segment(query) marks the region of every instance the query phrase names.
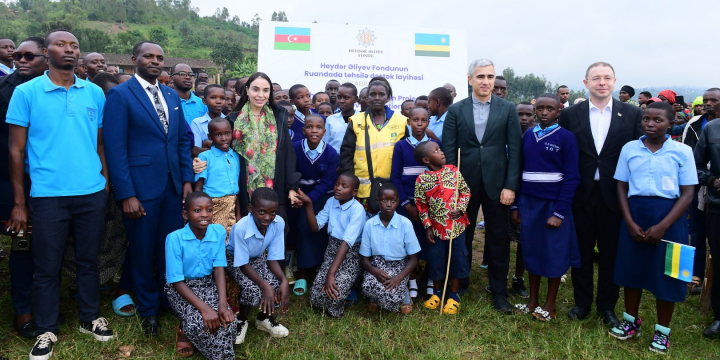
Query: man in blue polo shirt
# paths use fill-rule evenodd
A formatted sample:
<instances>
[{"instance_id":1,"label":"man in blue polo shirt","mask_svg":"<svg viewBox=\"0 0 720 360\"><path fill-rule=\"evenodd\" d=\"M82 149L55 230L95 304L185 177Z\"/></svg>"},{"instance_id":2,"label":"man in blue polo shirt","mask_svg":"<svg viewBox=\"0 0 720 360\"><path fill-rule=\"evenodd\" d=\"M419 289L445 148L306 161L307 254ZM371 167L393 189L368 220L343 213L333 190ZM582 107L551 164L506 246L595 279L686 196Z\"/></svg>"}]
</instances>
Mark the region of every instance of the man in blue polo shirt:
<instances>
[{"instance_id":1,"label":"man in blue polo shirt","mask_svg":"<svg viewBox=\"0 0 720 360\"><path fill-rule=\"evenodd\" d=\"M207 106L203 103L202 99L197 96L192 92L193 82L195 75L189 65L180 63L175 65L171 68L171 74L175 88L180 98L181 103L185 119L188 125L191 125L194 119L201 117L207 112Z\"/></svg>"},{"instance_id":2,"label":"man in blue polo shirt","mask_svg":"<svg viewBox=\"0 0 720 360\"><path fill-rule=\"evenodd\" d=\"M9 224L11 231L27 233L28 207L25 203L24 190L25 158L27 154L31 182L30 201L33 223L32 249L35 262L34 285L35 319L40 335L30 354L29 359L46 359L51 356L58 331L60 274L66 237L72 227L76 258L80 331L91 335L100 341L110 340L113 336L106 319L99 317L99 292L98 251L104 232L104 210L108 200L108 185L102 137L103 114L105 98L101 89L95 85L77 78L74 71L80 52L77 37L64 30L53 30L46 36L44 54L48 58L49 70L43 75L18 86L12 96L5 121L10 125L10 171L15 203Z\"/></svg>"},{"instance_id":3,"label":"man in blue polo shirt","mask_svg":"<svg viewBox=\"0 0 720 360\"><path fill-rule=\"evenodd\" d=\"M428 96L428 108L431 116L428 127L437 137L438 141L442 141L443 127L446 114L449 107L453 102L453 98L451 92L444 87L438 87L430 92Z\"/></svg>"}]
</instances>

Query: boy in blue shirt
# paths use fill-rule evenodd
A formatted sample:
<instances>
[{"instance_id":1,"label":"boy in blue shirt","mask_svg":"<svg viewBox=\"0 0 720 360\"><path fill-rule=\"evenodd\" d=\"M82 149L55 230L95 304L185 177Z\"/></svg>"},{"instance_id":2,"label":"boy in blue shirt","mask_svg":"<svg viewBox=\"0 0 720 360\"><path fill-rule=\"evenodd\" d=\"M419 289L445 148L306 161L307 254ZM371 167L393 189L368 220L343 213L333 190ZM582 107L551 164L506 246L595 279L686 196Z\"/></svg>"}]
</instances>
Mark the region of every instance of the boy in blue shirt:
<instances>
[{"instance_id":1,"label":"boy in blue shirt","mask_svg":"<svg viewBox=\"0 0 720 360\"><path fill-rule=\"evenodd\" d=\"M9 224L10 230L15 233L27 232L28 207L25 203L24 177L26 151L31 182L30 199L33 224L34 289L35 319L40 335L29 356L30 360L50 358L59 331L60 273L66 239L72 226L76 257L80 332L92 335L98 341L109 341L113 336L106 319L99 316L99 294L98 251L104 233L105 209L109 196L109 185L102 138L103 115L105 97L100 87L76 77L74 71L80 52L77 38L72 33L62 30L54 30L46 36L44 54L48 60L49 69L45 74L20 85L16 88L10 101L5 121L9 125L10 170L15 204ZM72 161L68 161L68 154L72 155Z\"/></svg>"},{"instance_id":2,"label":"boy in blue shirt","mask_svg":"<svg viewBox=\"0 0 720 360\"><path fill-rule=\"evenodd\" d=\"M351 83L344 83L339 87L337 98L337 112L331 116L327 117L325 126L326 132L323 140L334 149L339 154L341 144L347 129L349 118L356 114L355 105L358 99L356 86Z\"/></svg>"},{"instance_id":3,"label":"boy in blue shirt","mask_svg":"<svg viewBox=\"0 0 720 360\"><path fill-rule=\"evenodd\" d=\"M380 205L380 212L365 223L360 250L362 268L366 270L362 287L364 295L372 300L368 310L375 313L379 307L389 311L399 311L404 314L410 314L412 310L412 303L407 285L411 273L417 265L417 253L421 250L411 222L406 218L394 212L399 202L397 188L391 183L384 183L379 190L377 201Z\"/></svg>"},{"instance_id":4,"label":"boy in blue shirt","mask_svg":"<svg viewBox=\"0 0 720 360\"><path fill-rule=\"evenodd\" d=\"M227 247L228 270L241 289L239 301L240 310L237 316L239 322L235 344L240 344L244 341L248 325L248 316L251 308L259 306L261 310L256 319L256 328L270 334L272 338L285 337L290 333L287 328L276 322L274 315L276 304L280 304L282 313L287 313L289 302L289 284L278 261L284 260L284 235L285 221L277 215L278 195L273 189L262 187L252 192L249 208L250 214L239 221L233 227Z\"/></svg>"},{"instance_id":5,"label":"boy in blue shirt","mask_svg":"<svg viewBox=\"0 0 720 360\"><path fill-rule=\"evenodd\" d=\"M194 191L204 191L212 197L214 215L213 219L214 223L222 225L229 234L232 227L240 217L240 209L238 195L239 189L238 180L240 176L240 168L242 159L230 146L232 139L232 131L230 123L223 118L217 117L210 121L208 127L213 145L209 151L202 152L198 156L199 160L208 162L205 170L195 176Z\"/></svg>"},{"instance_id":6,"label":"boy in blue shirt","mask_svg":"<svg viewBox=\"0 0 720 360\"><path fill-rule=\"evenodd\" d=\"M228 306L225 282L225 268L227 264L225 250L226 233L221 225L213 224L213 203L209 195L199 190L187 196L184 204L183 217L188 223L182 228L167 235L165 250L167 283L164 289L171 307L181 321L180 328L176 328L177 350L178 355L185 357L192 355L194 346L208 359L234 359L233 343L235 338L236 324L232 309Z\"/></svg>"},{"instance_id":7,"label":"boy in blue shirt","mask_svg":"<svg viewBox=\"0 0 720 360\"><path fill-rule=\"evenodd\" d=\"M301 133L304 126L304 120L306 116L310 114L313 102L313 98L311 97L309 89L305 85L299 84L295 84L288 90L290 103L295 106L296 110L294 114L294 118L291 129L296 133ZM289 119L289 126L291 122Z\"/></svg>"},{"instance_id":8,"label":"boy in blue shirt","mask_svg":"<svg viewBox=\"0 0 720 360\"><path fill-rule=\"evenodd\" d=\"M197 156L201 152L209 150L212 145L212 141L209 137L208 125L211 120L218 117L225 118L224 111L227 105L228 100L225 95L225 90L220 86L212 83L205 88L205 94L202 100L207 107L207 111L204 115L193 120L190 126L193 134L194 145L193 150L193 156Z\"/></svg>"}]
</instances>

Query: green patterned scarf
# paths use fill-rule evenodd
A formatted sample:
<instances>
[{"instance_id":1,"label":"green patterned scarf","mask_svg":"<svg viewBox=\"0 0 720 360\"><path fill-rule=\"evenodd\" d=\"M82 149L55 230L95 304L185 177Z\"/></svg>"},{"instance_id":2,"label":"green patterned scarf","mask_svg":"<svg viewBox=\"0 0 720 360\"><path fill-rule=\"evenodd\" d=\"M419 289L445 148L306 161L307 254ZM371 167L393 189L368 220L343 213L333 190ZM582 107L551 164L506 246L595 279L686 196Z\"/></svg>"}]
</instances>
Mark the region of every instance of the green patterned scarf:
<instances>
[{"instance_id":1,"label":"green patterned scarf","mask_svg":"<svg viewBox=\"0 0 720 360\"><path fill-rule=\"evenodd\" d=\"M278 137L275 118L272 110L266 105L262 108L260 120L255 119L248 101L242 108L234 122L232 148L245 159L248 195L251 196L253 191L260 187L274 188L276 155L278 144Z\"/></svg>"}]
</instances>

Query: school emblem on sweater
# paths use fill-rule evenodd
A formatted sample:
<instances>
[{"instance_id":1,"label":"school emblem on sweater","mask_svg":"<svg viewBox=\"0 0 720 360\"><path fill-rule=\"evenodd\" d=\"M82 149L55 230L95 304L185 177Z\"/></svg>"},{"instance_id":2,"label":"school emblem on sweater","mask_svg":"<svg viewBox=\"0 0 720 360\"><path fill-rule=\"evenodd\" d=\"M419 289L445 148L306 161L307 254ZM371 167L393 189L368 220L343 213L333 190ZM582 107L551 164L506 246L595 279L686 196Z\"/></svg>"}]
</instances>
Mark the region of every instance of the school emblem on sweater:
<instances>
[{"instance_id":1,"label":"school emblem on sweater","mask_svg":"<svg viewBox=\"0 0 720 360\"><path fill-rule=\"evenodd\" d=\"M374 42L376 38L373 31L372 31L367 28L364 29L359 31L358 35L356 38L358 41L358 45L362 45L366 48L370 46L374 46Z\"/></svg>"},{"instance_id":2,"label":"school emblem on sweater","mask_svg":"<svg viewBox=\"0 0 720 360\"><path fill-rule=\"evenodd\" d=\"M93 122L95 121L97 112L97 109L88 107L87 110L87 116L90 121Z\"/></svg>"}]
</instances>

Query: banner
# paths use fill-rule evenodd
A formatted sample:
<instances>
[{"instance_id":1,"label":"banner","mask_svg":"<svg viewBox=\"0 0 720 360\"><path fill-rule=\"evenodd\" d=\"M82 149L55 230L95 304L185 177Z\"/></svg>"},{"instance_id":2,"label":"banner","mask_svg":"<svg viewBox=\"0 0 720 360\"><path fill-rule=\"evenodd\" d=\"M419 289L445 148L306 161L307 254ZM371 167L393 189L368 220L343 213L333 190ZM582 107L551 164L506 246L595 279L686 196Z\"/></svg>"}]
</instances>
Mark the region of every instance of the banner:
<instances>
[{"instance_id":1,"label":"banner","mask_svg":"<svg viewBox=\"0 0 720 360\"><path fill-rule=\"evenodd\" d=\"M457 91L456 101L467 97L467 42L465 30L332 24L276 22L260 22L258 50L258 70L267 73L273 82L279 83L285 90L294 84L304 84L313 92L324 91L327 81L334 79L342 83L351 82L360 90L368 85L369 80L376 76L384 76L392 86L393 97L388 104L395 110L399 110L401 103L406 100L411 100L447 83L454 85Z\"/></svg>"}]
</instances>

